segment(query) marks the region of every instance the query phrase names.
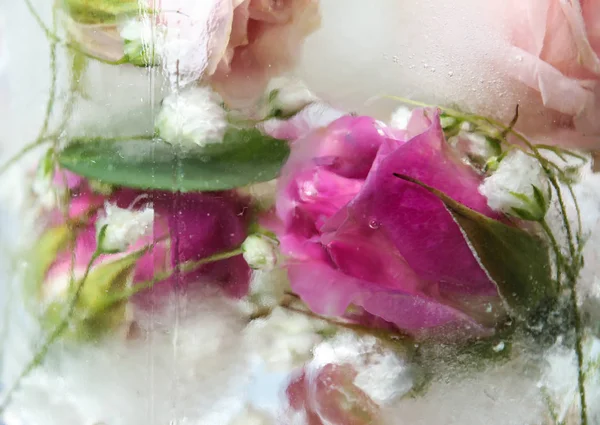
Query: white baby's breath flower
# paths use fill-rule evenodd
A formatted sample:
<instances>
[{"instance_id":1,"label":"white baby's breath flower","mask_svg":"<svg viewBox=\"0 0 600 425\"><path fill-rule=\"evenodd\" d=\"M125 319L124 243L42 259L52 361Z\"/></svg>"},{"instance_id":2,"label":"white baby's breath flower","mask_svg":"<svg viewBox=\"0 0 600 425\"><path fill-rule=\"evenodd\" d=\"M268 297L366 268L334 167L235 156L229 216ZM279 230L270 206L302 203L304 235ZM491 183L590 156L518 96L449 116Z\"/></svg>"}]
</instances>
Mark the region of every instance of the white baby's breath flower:
<instances>
[{"instance_id":1,"label":"white baby's breath flower","mask_svg":"<svg viewBox=\"0 0 600 425\"><path fill-rule=\"evenodd\" d=\"M252 406L248 405L231 421L229 425L270 425L274 424L274 418L266 412L259 410Z\"/></svg>"},{"instance_id":2,"label":"white baby's breath flower","mask_svg":"<svg viewBox=\"0 0 600 425\"><path fill-rule=\"evenodd\" d=\"M121 28L120 35L124 43L124 53L128 59L128 62L140 66L151 66L156 65L161 55L161 47L164 36L162 27L154 25L150 19L144 18L134 18L126 21Z\"/></svg>"},{"instance_id":3,"label":"white baby's breath flower","mask_svg":"<svg viewBox=\"0 0 600 425\"><path fill-rule=\"evenodd\" d=\"M219 100L211 89L207 87L192 87L182 92L172 94L163 100L162 107L156 119L156 128L159 134L166 142L186 148L197 146L203 147L207 145L221 142L225 133L227 126L226 111L219 105Z\"/></svg>"},{"instance_id":4,"label":"white baby's breath flower","mask_svg":"<svg viewBox=\"0 0 600 425\"><path fill-rule=\"evenodd\" d=\"M274 241L263 235L254 234L248 236L242 244L243 257L250 267L257 270L269 270L273 269L277 261L277 253Z\"/></svg>"},{"instance_id":5,"label":"white baby's breath flower","mask_svg":"<svg viewBox=\"0 0 600 425\"><path fill-rule=\"evenodd\" d=\"M294 114L301 110L310 104L319 100L308 88L301 80L282 78L274 78L269 84L268 93L268 103L271 110L269 115L286 117Z\"/></svg>"},{"instance_id":6,"label":"white baby's breath flower","mask_svg":"<svg viewBox=\"0 0 600 425\"><path fill-rule=\"evenodd\" d=\"M43 210L52 210L58 206L60 197L64 191L54 185L52 181L52 176L37 176L32 183L31 188L36 200L37 205Z\"/></svg>"},{"instance_id":7,"label":"white baby's breath flower","mask_svg":"<svg viewBox=\"0 0 600 425\"><path fill-rule=\"evenodd\" d=\"M486 178L479 188L479 192L487 198L488 205L491 209L514 215L527 220L538 220L543 219L548 208L549 198L549 187L547 178L538 160L519 150L513 150L500 163L496 171L490 176ZM538 190L538 196L535 195Z\"/></svg>"},{"instance_id":8,"label":"white baby's breath flower","mask_svg":"<svg viewBox=\"0 0 600 425\"><path fill-rule=\"evenodd\" d=\"M318 345L314 350L314 358L309 365L309 371L319 369L329 364L351 364L357 373L353 383L367 394L372 400L380 405L384 405L400 397L410 391L414 384L412 366L396 353L382 346L375 337L371 336L360 337L353 333L345 332L338 334L333 338Z\"/></svg>"},{"instance_id":9,"label":"white baby's breath flower","mask_svg":"<svg viewBox=\"0 0 600 425\"><path fill-rule=\"evenodd\" d=\"M276 307L269 316L252 321L246 328L246 337L250 344L254 345L257 353L267 364L270 369L288 371L309 359L311 351L322 339L318 332L327 328L327 322L311 318L305 315L287 310L281 307Z\"/></svg>"},{"instance_id":10,"label":"white baby's breath flower","mask_svg":"<svg viewBox=\"0 0 600 425\"><path fill-rule=\"evenodd\" d=\"M154 218L154 211L152 207L147 206L143 209L139 210L123 209L106 201L104 208L104 215L97 220L96 225L99 247L103 252L123 252L131 245L141 238L149 235L152 230L152 226Z\"/></svg>"},{"instance_id":11,"label":"white baby's breath flower","mask_svg":"<svg viewBox=\"0 0 600 425\"><path fill-rule=\"evenodd\" d=\"M401 106L395 110L392 114L390 121L390 126L395 128L404 130L407 129L412 113L412 110L404 106Z\"/></svg>"}]
</instances>

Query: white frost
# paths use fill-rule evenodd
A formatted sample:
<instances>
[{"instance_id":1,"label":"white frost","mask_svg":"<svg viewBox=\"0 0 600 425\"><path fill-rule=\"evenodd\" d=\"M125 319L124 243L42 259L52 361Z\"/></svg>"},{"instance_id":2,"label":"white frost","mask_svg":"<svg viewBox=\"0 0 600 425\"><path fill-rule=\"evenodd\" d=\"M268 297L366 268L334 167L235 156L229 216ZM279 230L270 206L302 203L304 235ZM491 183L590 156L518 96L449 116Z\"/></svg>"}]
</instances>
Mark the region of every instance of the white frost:
<instances>
[{"instance_id":1,"label":"white frost","mask_svg":"<svg viewBox=\"0 0 600 425\"><path fill-rule=\"evenodd\" d=\"M209 87L191 87L181 92L171 94L163 100L162 107L156 119L156 128L161 137L169 143L186 148L197 146L203 147L209 144L218 143L222 141L227 126L226 111L219 105L219 101L214 92Z\"/></svg>"},{"instance_id":2,"label":"white frost","mask_svg":"<svg viewBox=\"0 0 600 425\"><path fill-rule=\"evenodd\" d=\"M148 206L140 210L123 209L106 201L104 208L104 216L100 217L96 223L97 235L99 235L102 229L106 226L104 236L101 241L101 249L107 252L115 251L122 252L141 238L147 236L152 232L154 216L154 209Z\"/></svg>"}]
</instances>

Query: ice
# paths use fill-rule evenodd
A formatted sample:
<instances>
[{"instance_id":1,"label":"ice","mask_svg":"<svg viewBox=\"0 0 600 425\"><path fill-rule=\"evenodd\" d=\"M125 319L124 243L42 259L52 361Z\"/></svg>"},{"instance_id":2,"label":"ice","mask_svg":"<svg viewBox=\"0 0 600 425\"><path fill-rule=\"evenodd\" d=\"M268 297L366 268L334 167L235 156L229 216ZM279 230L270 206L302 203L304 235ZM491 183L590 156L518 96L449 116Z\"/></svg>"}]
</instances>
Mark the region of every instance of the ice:
<instances>
[{"instance_id":1,"label":"ice","mask_svg":"<svg viewBox=\"0 0 600 425\"><path fill-rule=\"evenodd\" d=\"M506 47L502 37L498 17L492 5L503 3L477 0L427 0L415 1L377 0L377 7L367 6L363 0L330 0L322 2L323 27L307 39L300 68L297 72L318 95L342 109L375 115L380 119L387 119L399 102L388 100L373 100L378 95L393 95L406 97L430 103L450 105L497 117L508 123L514 114L515 104L520 103L522 117L520 124L529 123L536 127L550 118L543 110L539 95L507 77L495 60L501 58Z\"/></svg>"},{"instance_id":2,"label":"ice","mask_svg":"<svg viewBox=\"0 0 600 425\"><path fill-rule=\"evenodd\" d=\"M141 338L125 341L117 334L99 344L56 345L42 366L36 369L27 377L6 413L8 418L30 425L75 425L104 423L112 425L161 424L225 425L244 404L245 388L249 379L249 361L240 334L243 322L235 307L224 299L204 294L199 298L186 293L186 297L173 297L164 309L137 315L141 331ZM35 326L28 333L23 321L13 315L14 326L6 343L3 383L11 383L32 356L31 345L36 339Z\"/></svg>"},{"instance_id":3,"label":"ice","mask_svg":"<svg viewBox=\"0 0 600 425\"><path fill-rule=\"evenodd\" d=\"M487 370L462 378L449 376L434 383L429 387L424 395L404 399L385 411L385 425L430 425L434 424L453 425L538 425L545 408L541 400L537 386L537 378L521 361L513 361L508 363L492 366Z\"/></svg>"}]
</instances>

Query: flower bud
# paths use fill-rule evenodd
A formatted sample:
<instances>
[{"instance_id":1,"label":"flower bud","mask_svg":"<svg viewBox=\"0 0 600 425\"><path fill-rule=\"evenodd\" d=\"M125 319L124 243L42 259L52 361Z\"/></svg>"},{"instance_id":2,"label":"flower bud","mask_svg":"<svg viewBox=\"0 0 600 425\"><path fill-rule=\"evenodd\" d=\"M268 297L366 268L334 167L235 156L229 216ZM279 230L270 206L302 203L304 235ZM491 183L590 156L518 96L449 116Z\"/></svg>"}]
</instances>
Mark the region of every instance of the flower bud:
<instances>
[{"instance_id":1,"label":"flower bud","mask_svg":"<svg viewBox=\"0 0 600 425\"><path fill-rule=\"evenodd\" d=\"M153 66L157 65L160 59L161 51L161 41L163 37L160 26L153 26L149 19L129 19L119 31L124 43L124 53L129 63L138 66Z\"/></svg>"},{"instance_id":2,"label":"flower bud","mask_svg":"<svg viewBox=\"0 0 600 425\"><path fill-rule=\"evenodd\" d=\"M128 247L143 237L148 236L151 231L154 218L154 211L152 207L147 207L141 210L132 210L119 208L115 205L106 202L104 209L105 215L97 220L96 226L98 250L105 253L120 252L126 251Z\"/></svg>"},{"instance_id":3,"label":"flower bud","mask_svg":"<svg viewBox=\"0 0 600 425\"><path fill-rule=\"evenodd\" d=\"M277 260L277 253L274 240L272 240L266 236L257 234L249 235L242 245L243 257L251 268L257 270L270 270L275 267Z\"/></svg>"},{"instance_id":4,"label":"flower bud","mask_svg":"<svg viewBox=\"0 0 600 425\"><path fill-rule=\"evenodd\" d=\"M219 104L215 95L208 87L192 87L180 93L174 93L163 100L162 107L156 119L156 129L161 138L170 144L177 145L183 148L200 147L216 143L220 143L223 139L227 126L226 112Z\"/></svg>"},{"instance_id":5,"label":"flower bud","mask_svg":"<svg viewBox=\"0 0 600 425\"><path fill-rule=\"evenodd\" d=\"M288 81L284 79L275 79L271 84L272 89L268 93L269 117L282 118L291 117L310 104L319 100L303 83L298 80Z\"/></svg>"}]
</instances>

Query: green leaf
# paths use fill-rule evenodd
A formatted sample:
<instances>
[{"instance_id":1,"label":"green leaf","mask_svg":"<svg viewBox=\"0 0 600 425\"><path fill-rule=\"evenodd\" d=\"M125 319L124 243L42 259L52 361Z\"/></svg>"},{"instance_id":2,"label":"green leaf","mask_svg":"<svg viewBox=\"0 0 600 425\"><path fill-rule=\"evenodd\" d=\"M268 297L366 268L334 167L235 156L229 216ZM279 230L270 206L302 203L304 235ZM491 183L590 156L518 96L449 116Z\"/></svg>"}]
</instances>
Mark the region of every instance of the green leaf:
<instances>
[{"instance_id":1,"label":"green leaf","mask_svg":"<svg viewBox=\"0 0 600 425\"><path fill-rule=\"evenodd\" d=\"M174 191L215 191L231 189L253 183L268 181L276 177L287 159L290 150L287 142L264 135L255 129L229 129L222 143L211 144L204 148L198 148L185 152L159 139L147 140L109 141L98 139L88 141L78 140L66 147L59 155L59 162L61 166L85 177L98 180L103 183L145 189L156 189Z\"/></svg>"},{"instance_id":2,"label":"green leaf","mask_svg":"<svg viewBox=\"0 0 600 425\"><path fill-rule=\"evenodd\" d=\"M72 19L80 23L87 24L111 24L116 22L116 18L120 15L127 14L137 14L139 10L138 0L63 0L65 9Z\"/></svg>"},{"instance_id":3,"label":"green leaf","mask_svg":"<svg viewBox=\"0 0 600 425\"><path fill-rule=\"evenodd\" d=\"M537 237L519 228L510 226L485 216L459 203L440 191L408 176L395 174L399 178L416 184L433 194L441 200L462 230L471 250L492 281L496 284L498 291L509 311L515 316L522 319L530 319L537 315L539 309L554 302L557 296L556 287L552 282L549 252L545 243Z\"/></svg>"}]
</instances>

